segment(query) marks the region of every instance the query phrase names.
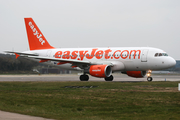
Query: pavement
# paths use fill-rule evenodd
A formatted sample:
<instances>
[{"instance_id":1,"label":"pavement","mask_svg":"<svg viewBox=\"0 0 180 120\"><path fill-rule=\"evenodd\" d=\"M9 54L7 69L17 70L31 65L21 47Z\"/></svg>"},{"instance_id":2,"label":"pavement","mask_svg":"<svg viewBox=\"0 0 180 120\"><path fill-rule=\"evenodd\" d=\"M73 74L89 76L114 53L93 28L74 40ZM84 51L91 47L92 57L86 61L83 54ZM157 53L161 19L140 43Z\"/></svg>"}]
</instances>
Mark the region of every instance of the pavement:
<instances>
[{"instance_id":1,"label":"pavement","mask_svg":"<svg viewBox=\"0 0 180 120\"><path fill-rule=\"evenodd\" d=\"M60 74L56 75L52 74L54 75L0 75L0 81L80 81L79 79L79 75L77 74ZM180 81L180 76L179 74L175 75L177 74L157 74L150 76L153 77L153 81ZM124 81L135 82L140 81L138 82L143 81L147 81L147 77L141 78L136 78L128 77L127 75L123 74L116 74L118 73L114 74L113 73L114 79L113 81L119 82L123 81L124 83ZM89 77L89 81L106 81L102 78L98 78L90 76Z\"/></svg>"},{"instance_id":2,"label":"pavement","mask_svg":"<svg viewBox=\"0 0 180 120\"><path fill-rule=\"evenodd\" d=\"M6 112L2 111L0 111L0 120L54 120L52 119L47 119L39 117L35 117L27 115L23 115L15 113Z\"/></svg>"}]
</instances>

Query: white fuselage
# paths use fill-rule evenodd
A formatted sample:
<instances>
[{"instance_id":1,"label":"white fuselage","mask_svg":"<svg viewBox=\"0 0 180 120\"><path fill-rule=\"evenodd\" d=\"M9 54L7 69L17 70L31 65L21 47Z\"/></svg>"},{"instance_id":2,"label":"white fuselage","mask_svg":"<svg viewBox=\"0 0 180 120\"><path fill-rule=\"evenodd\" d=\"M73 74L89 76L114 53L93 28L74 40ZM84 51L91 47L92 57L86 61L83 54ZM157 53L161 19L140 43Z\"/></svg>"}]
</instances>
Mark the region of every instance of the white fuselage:
<instances>
[{"instance_id":1,"label":"white fuselage","mask_svg":"<svg viewBox=\"0 0 180 120\"><path fill-rule=\"evenodd\" d=\"M27 51L23 53L38 53L40 57L41 56L53 58L64 59L70 60L89 61L92 63L97 64L108 64L108 65L112 64L112 71L138 71L157 70L166 69L171 67L175 65L177 63L176 62L172 57L168 56L167 55L163 50L155 48L149 47L111 47L106 48L67 48L55 49L37 50ZM76 67L74 68L72 64L67 63L65 64L58 65L61 67L65 69L77 69ZM55 65L59 64L56 62L46 62Z\"/></svg>"}]
</instances>

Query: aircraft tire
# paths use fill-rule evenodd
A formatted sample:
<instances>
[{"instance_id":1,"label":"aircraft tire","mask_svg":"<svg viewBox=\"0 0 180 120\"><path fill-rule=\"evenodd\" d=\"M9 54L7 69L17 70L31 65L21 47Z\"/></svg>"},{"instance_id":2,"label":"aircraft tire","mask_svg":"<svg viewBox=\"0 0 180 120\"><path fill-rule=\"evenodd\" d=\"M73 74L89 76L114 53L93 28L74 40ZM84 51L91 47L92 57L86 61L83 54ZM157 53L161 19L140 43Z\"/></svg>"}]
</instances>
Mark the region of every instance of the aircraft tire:
<instances>
[{"instance_id":1,"label":"aircraft tire","mask_svg":"<svg viewBox=\"0 0 180 120\"><path fill-rule=\"evenodd\" d=\"M80 81L88 81L89 80L89 76L87 75L80 75L79 79L80 77Z\"/></svg>"},{"instance_id":2,"label":"aircraft tire","mask_svg":"<svg viewBox=\"0 0 180 120\"><path fill-rule=\"evenodd\" d=\"M147 77L147 81L150 82L154 79L151 77Z\"/></svg>"},{"instance_id":3,"label":"aircraft tire","mask_svg":"<svg viewBox=\"0 0 180 120\"><path fill-rule=\"evenodd\" d=\"M107 81L113 81L113 77L114 78L112 75L109 77L104 78L106 82Z\"/></svg>"}]
</instances>

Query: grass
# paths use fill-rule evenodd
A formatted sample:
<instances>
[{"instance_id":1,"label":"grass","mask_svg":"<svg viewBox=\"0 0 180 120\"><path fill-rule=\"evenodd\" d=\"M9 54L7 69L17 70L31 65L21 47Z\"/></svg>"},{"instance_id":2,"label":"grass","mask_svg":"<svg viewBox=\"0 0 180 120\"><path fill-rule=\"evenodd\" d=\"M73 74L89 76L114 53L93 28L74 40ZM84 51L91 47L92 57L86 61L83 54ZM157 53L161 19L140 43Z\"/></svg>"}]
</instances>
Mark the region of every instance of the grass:
<instances>
[{"instance_id":1,"label":"grass","mask_svg":"<svg viewBox=\"0 0 180 120\"><path fill-rule=\"evenodd\" d=\"M143 119L150 120L171 120L169 119L175 120L180 118L180 92L178 92L178 82L0 82L0 108L1 110L42 117L55 119L60 120L77 120L81 119L86 120L112 120L123 119L132 120L130 119L139 120ZM65 88L65 86L99 86L94 88Z\"/></svg>"}]
</instances>

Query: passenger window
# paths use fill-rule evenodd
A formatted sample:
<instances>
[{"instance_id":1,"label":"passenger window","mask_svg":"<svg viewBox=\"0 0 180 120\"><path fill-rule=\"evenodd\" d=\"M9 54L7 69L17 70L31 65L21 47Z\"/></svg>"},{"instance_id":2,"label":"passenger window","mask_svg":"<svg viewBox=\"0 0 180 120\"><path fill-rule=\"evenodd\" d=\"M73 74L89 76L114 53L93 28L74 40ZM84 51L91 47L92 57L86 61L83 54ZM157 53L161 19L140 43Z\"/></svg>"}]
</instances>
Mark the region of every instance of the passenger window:
<instances>
[{"instance_id":1,"label":"passenger window","mask_svg":"<svg viewBox=\"0 0 180 120\"><path fill-rule=\"evenodd\" d=\"M159 53L159 56L162 56L162 53Z\"/></svg>"}]
</instances>

